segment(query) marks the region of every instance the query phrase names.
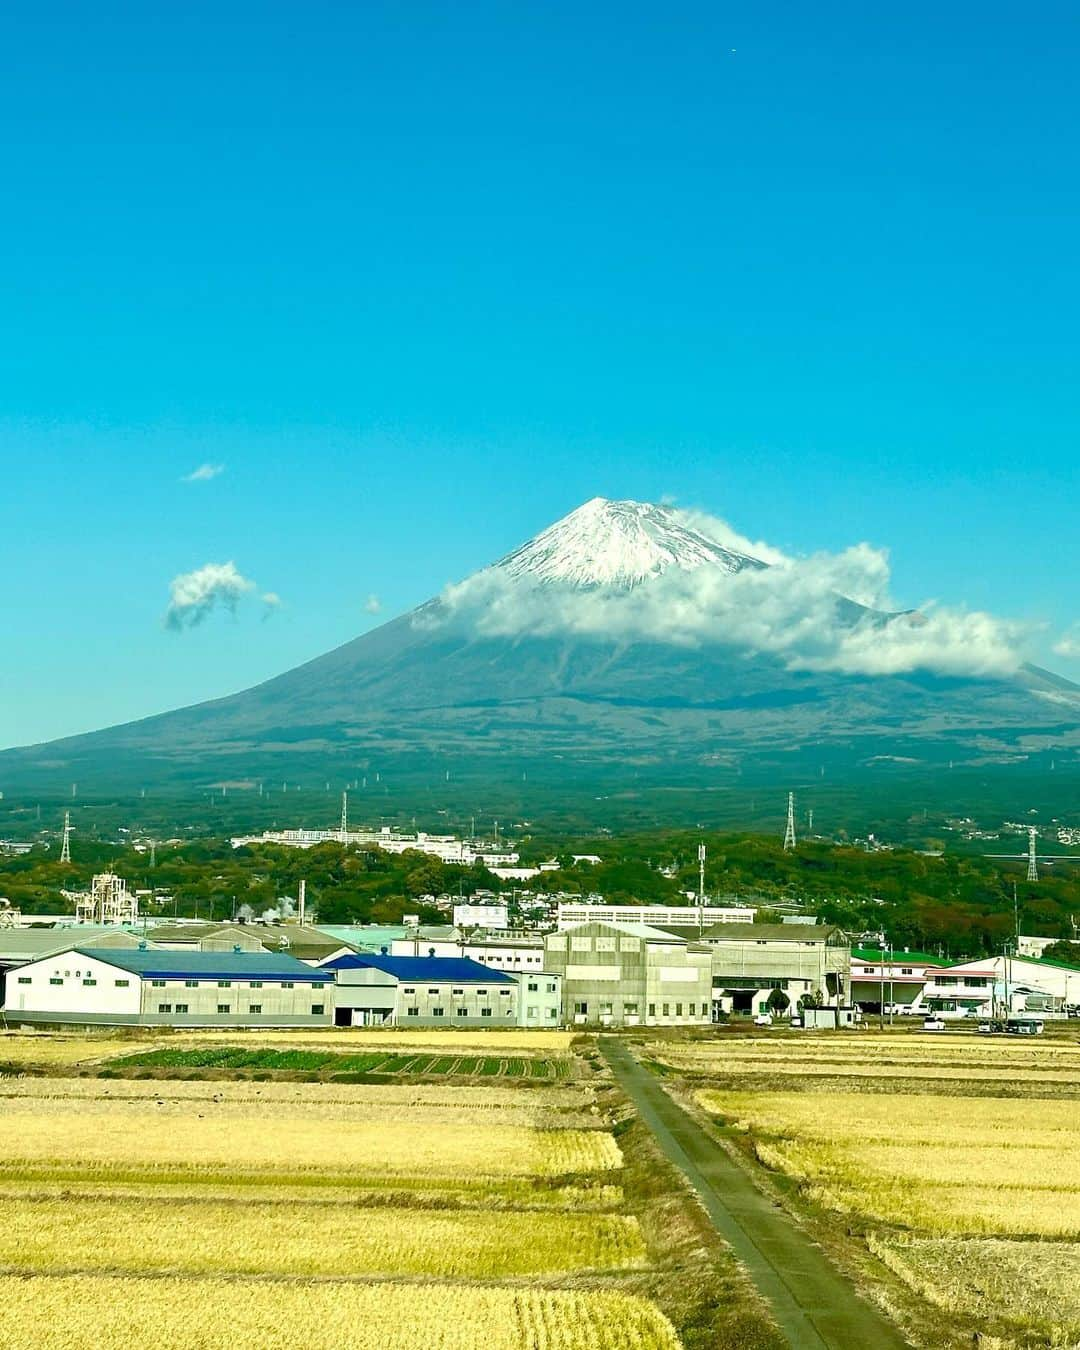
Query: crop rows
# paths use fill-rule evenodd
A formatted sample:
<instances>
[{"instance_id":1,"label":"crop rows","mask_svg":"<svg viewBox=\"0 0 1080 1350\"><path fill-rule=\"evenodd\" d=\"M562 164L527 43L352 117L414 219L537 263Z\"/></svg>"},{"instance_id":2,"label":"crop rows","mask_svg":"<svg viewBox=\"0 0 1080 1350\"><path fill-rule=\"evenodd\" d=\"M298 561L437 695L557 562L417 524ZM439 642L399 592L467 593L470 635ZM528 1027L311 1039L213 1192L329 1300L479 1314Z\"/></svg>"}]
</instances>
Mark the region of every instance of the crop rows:
<instances>
[{"instance_id":1,"label":"crop rows","mask_svg":"<svg viewBox=\"0 0 1080 1350\"><path fill-rule=\"evenodd\" d=\"M6 1199L0 1235L0 1266L34 1272L122 1269L141 1273L168 1270L191 1274L227 1273L349 1277L363 1274L485 1278L551 1275L567 1271L634 1267L644 1262L645 1250L636 1219L618 1215L424 1210L344 1206L329 1215L323 1205L253 1201L240 1206L207 1200L76 1198Z\"/></svg>"},{"instance_id":2,"label":"crop rows","mask_svg":"<svg viewBox=\"0 0 1080 1350\"><path fill-rule=\"evenodd\" d=\"M257 1346L262 1350L339 1350L343 1345L355 1350L470 1350L482 1343L486 1350L680 1350L675 1330L655 1306L635 1295L605 1290L579 1291L426 1284L268 1282L264 1280L155 1278L103 1275L67 1277L9 1277L0 1279L0 1304L4 1308L5 1342L45 1350L125 1350L141 1344L182 1345L188 1350L220 1350L220 1346Z\"/></svg>"},{"instance_id":3,"label":"crop rows","mask_svg":"<svg viewBox=\"0 0 1080 1350\"><path fill-rule=\"evenodd\" d=\"M478 1076L483 1077L525 1077L542 1080L560 1080L569 1076L570 1066L568 1060L521 1057L450 1055L440 1055L429 1052L410 1054L375 1051L357 1054L318 1050L288 1050L209 1045L187 1049L161 1048L125 1056L109 1062L106 1073L118 1068L209 1069L251 1071L259 1070L326 1073Z\"/></svg>"}]
</instances>

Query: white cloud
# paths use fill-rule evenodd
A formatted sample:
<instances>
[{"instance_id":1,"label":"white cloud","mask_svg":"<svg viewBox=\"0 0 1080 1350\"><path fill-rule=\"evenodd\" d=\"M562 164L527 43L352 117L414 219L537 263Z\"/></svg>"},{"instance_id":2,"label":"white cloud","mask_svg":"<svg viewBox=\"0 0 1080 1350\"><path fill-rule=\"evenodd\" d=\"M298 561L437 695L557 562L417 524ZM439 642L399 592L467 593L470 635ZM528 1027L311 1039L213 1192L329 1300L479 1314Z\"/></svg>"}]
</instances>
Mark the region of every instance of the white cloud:
<instances>
[{"instance_id":1,"label":"white cloud","mask_svg":"<svg viewBox=\"0 0 1080 1350\"><path fill-rule=\"evenodd\" d=\"M983 612L970 612L929 603L912 613L899 613L889 594L890 571L887 553L863 542L839 553L792 559L767 546L742 539L713 518L706 517L712 539L756 556L782 559L773 566L729 574L718 568L671 569L641 586L626 590L596 588L587 590L531 583L492 567L443 591L441 609L427 612L422 622L462 621L484 636L573 635L621 640L652 640L687 646L719 644L750 653L774 653L791 669L879 675L926 669L946 674L992 676L1010 674L1022 662L1026 628ZM694 516L695 526L704 533L700 516Z\"/></svg>"},{"instance_id":2,"label":"white cloud","mask_svg":"<svg viewBox=\"0 0 1080 1350\"><path fill-rule=\"evenodd\" d=\"M278 593L271 591L267 591L260 597L264 608L263 616L264 620L270 618L282 605L282 600Z\"/></svg>"},{"instance_id":3,"label":"white cloud","mask_svg":"<svg viewBox=\"0 0 1080 1350\"><path fill-rule=\"evenodd\" d=\"M696 530L707 538L727 549L747 555L773 565L780 566L787 564L790 560L788 556L764 541L754 541L738 532L721 518L696 509L676 508L676 512L685 526Z\"/></svg>"},{"instance_id":4,"label":"white cloud","mask_svg":"<svg viewBox=\"0 0 1080 1350\"><path fill-rule=\"evenodd\" d=\"M382 605L380 598L373 593L368 595L364 607L365 612L374 615L381 613Z\"/></svg>"},{"instance_id":5,"label":"white cloud","mask_svg":"<svg viewBox=\"0 0 1080 1350\"><path fill-rule=\"evenodd\" d=\"M193 483L209 481L215 478L224 472L225 464L203 463L191 472L180 479L185 483Z\"/></svg>"},{"instance_id":6,"label":"white cloud","mask_svg":"<svg viewBox=\"0 0 1080 1350\"><path fill-rule=\"evenodd\" d=\"M1080 620L1069 628L1053 646L1052 650L1055 654L1064 658L1073 659L1080 658Z\"/></svg>"},{"instance_id":7,"label":"white cloud","mask_svg":"<svg viewBox=\"0 0 1080 1350\"><path fill-rule=\"evenodd\" d=\"M242 575L233 562L209 563L193 571L177 575L170 584L170 601L164 617L165 626L177 632L198 625L219 605L234 614L240 599L256 589L255 583Z\"/></svg>"}]
</instances>

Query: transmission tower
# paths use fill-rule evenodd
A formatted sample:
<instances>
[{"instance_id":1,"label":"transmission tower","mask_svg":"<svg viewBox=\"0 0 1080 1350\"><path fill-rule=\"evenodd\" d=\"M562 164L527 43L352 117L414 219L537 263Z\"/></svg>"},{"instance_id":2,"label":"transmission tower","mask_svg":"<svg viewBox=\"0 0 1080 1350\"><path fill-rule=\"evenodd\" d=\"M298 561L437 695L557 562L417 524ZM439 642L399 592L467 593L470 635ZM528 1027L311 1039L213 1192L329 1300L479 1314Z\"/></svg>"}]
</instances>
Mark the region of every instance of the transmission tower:
<instances>
[{"instance_id":1,"label":"transmission tower","mask_svg":"<svg viewBox=\"0 0 1080 1350\"><path fill-rule=\"evenodd\" d=\"M699 905L703 906L705 901L705 873L706 847L704 843L700 843L698 847L699 875L699 894L698 892Z\"/></svg>"},{"instance_id":2,"label":"transmission tower","mask_svg":"<svg viewBox=\"0 0 1080 1350\"><path fill-rule=\"evenodd\" d=\"M65 811L63 835L61 852L59 860L62 863L71 863L70 846L70 835L71 831L70 818L70 811Z\"/></svg>"},{"instance_id":3,"label":"transmission tower","mask_svg":"<svg viewBox=\"0 0 1080 1350\"><path fill-rule=\"evenodd\" d=\"M789 791L788 800L787 821L783 847L785 851L795 850L796 845L795 818L795 795L793 791Z\"/></svg>"},{"instance_id":4,"label":"transmission tower","mask_svg":"<svg viewBox=\"0 0 1080 1350\"><path fill-rule=\"evenodd\" d=\"M1028 861L1027 880L1034 882L1038 882L1037 855L1036 850L1037 828L1033 826L1028 826Z\"/></svg>"},{"instance_id":5,"label":"transmission tower","mask_svg":"<svg viewBox=\"0 0 1080 1350\"><path fill-rule=\"evenodd\" d=\"M348 795L347 790L342 792L341 823L340 832L342 845L347 842L348 819L348 808L347 801Z\"/></svg>"}]
</instances>

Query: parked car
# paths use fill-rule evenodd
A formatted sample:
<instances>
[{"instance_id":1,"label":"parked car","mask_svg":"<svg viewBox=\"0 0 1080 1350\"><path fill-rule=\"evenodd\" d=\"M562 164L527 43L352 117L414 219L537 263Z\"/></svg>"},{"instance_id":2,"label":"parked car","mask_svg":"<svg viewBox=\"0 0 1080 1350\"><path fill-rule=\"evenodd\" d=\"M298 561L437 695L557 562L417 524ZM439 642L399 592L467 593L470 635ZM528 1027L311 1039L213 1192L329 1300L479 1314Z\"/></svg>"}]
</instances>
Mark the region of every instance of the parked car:
<instances>
[{"instance_id":1,"label":"parked car","mask_svg":"<svg viewBox=\"0 0 1080 1350\"><path fill-rule=\"evenodd\" d=\"M1003 1034L1005 1030L1004 1024L1000 1020L992 1019L984 1019L980 1021L977 1029L979 1034Z\"/></svg>"},{"instance_id":2,"label":"parked car","mask_svg":"<svg viewBox=\"0 0 1080 1350\"><path fill-rule=\"evenodd\" d=\"M946 1023L940 1016L932 1015L924 1018L922 1030L926 1032L942 1032L946 1030Z\"/></svg>"},{"instance_id":3,"label":"parked car","mask_svg":"<svg viewBox=\"0 0 1080 1350\"><path fill-rule=\"evenodd\" d=\"M767 1012L763 1012L754 1016L753 1021L756 1026L768 1027L773 1025L773 1017L771 1013Z\"/></svg>"}]
</instances>

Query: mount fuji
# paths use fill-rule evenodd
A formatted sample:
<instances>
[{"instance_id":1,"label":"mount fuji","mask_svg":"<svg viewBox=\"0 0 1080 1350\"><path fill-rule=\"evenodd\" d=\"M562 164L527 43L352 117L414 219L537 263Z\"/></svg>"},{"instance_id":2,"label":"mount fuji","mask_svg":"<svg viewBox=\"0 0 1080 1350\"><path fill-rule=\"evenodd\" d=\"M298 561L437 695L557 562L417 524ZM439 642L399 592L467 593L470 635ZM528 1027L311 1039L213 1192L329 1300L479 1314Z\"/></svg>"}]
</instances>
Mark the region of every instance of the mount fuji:
<instances>
[{"instance_id":1,"label":"mount fuji","mask_svg":"<svg viewBox=\"0 0 1080 1350\"><path fill-rule=\"evenodd\" d=\"M526 779L581 793L628 778L661 791L668 784L705 787L829 772L834 781L896 766L1015 764L1045 754L1074 759L1080 746L1080 686L1003 656L988 616L963 616L956 637L938 615L896 610L860 578L877 555L852 553L864 571L853 578L852 558L798 562L742 538L719 522L670 507L595 498L501 559L423 605L328 653L242 693L94 733L0 753L4 787L56 791L73 781L116 791L203 786L221 782L355 780L369 773L395 788L397 809L451 780L481 787Z\"/></svg>"}]
</instances>

